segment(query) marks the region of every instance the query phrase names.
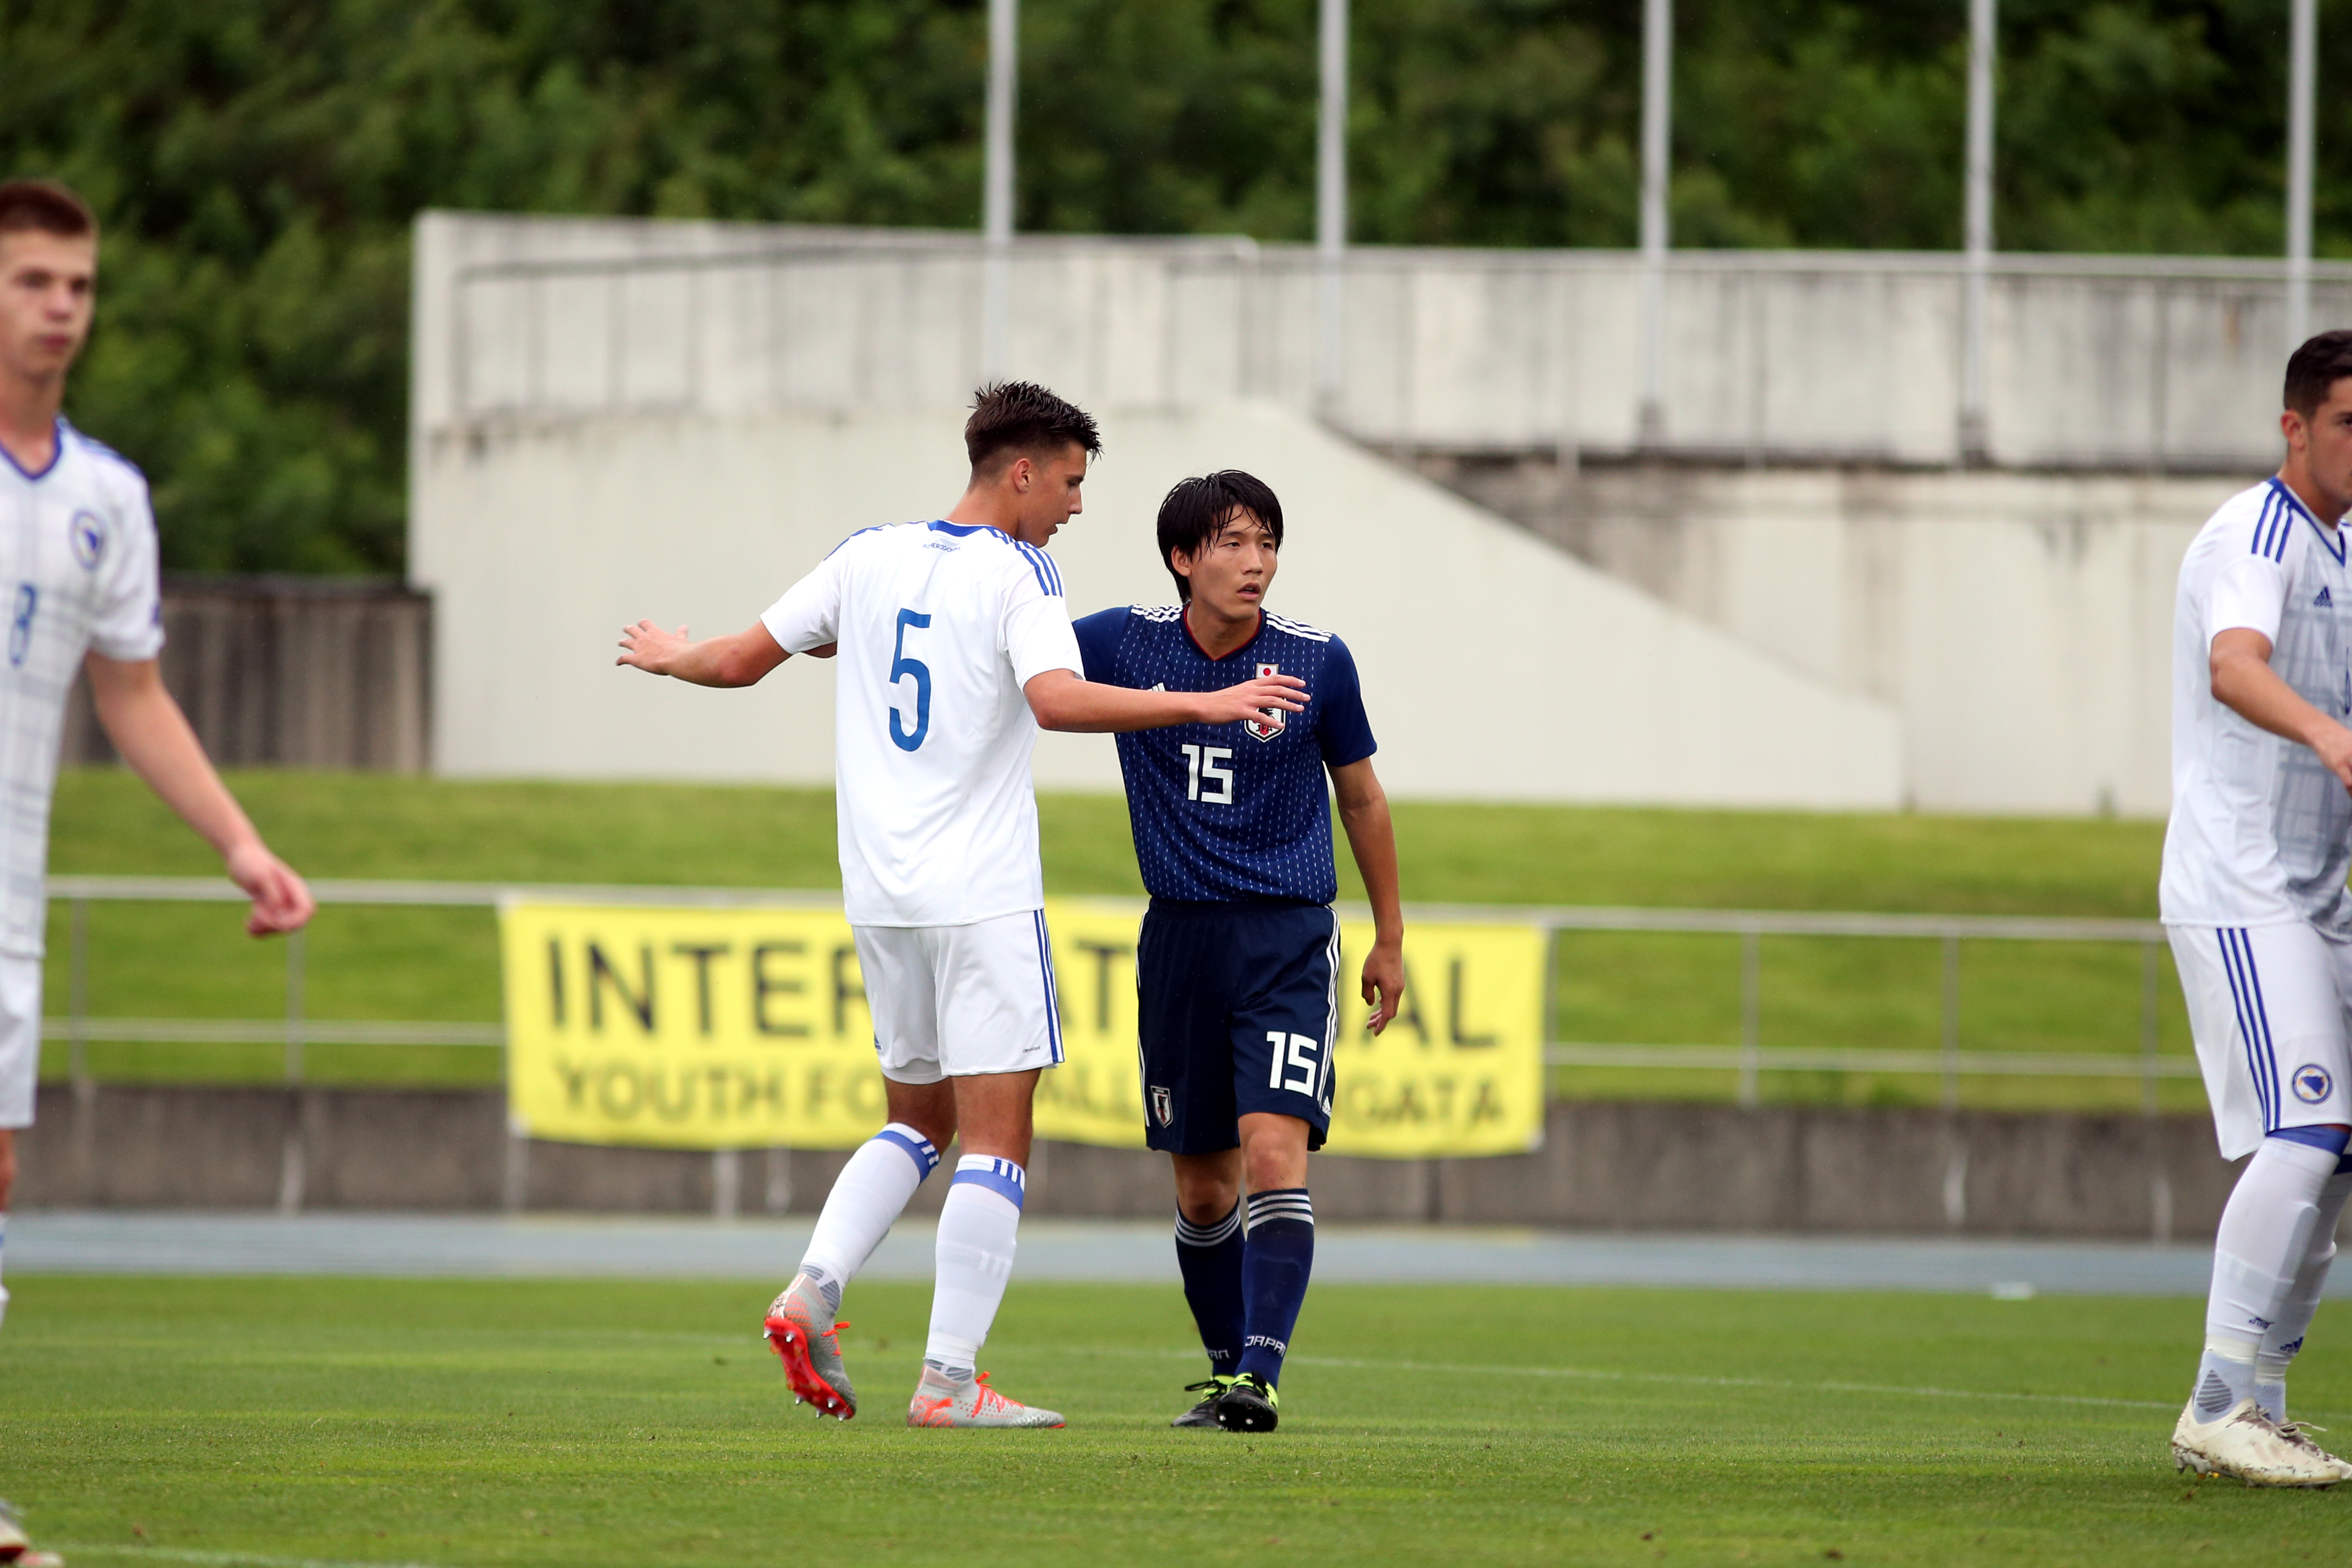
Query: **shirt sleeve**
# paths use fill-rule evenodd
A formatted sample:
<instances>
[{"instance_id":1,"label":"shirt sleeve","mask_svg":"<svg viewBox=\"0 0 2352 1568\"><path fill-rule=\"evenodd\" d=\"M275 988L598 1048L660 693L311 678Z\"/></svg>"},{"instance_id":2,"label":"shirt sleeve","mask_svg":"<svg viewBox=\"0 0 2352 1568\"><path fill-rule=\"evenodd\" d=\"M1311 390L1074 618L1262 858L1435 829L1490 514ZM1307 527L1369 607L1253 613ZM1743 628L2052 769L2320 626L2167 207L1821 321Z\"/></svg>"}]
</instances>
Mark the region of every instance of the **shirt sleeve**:
<instances>
[{"instance_id":1,"label":"shirt sleeve","mask_svg":"<svg viewBox=\"0 0 2352 1568\"><path fill-rule=\"evenodd\" d=\"M2275 643L2288 589L2288 576L2285 565L2265 554L2251 552L2243 553L2215 576L2208 590L2206 605L2209 646L2210 638L2228 629L2253 629Z\"/></svg>"},{"instance_id":2,"label":"shirt sleeve","mask_svg":"<svg viewBox=\"0 0 2352 1568\"><path fill-rule=\"evenodd\" d=\"M159 657L164 642L160 590L157 534L146 486L140 482L115 514L111 538L101 542L100 595L92 624L90 647L102 657L124 662L151 660Z\"/></svg>"},{"instance_id":3,"label":"shirt sleeve","mask_svg":"<svg viewBox=\"0 0 2352 1568\"><path fill-rule=\"evenodd\" d=\"M1082 677L1088 681L1106 684L1118 684L1115 674L1117 650L1123 637L1129 611L1124 606L1097 612L1075 622L1072 628L1083 660Z\"/></svg>"},{"instance_id":4,"label":"shirt sleeve","mask_svg":"<svg viewBox=\"0 0 2352 1568\"><path fill-rule=\"evenodd\" d=\"M1335 637L1328 645L1316 689L1311 692L1310 709L1315 712L1318 743L1326 765L1336 769L1373 756L1377 748L1361 700L1359 676L1351 654L1343 642Z\"/></svg>"},{"instance_id":5,"label":"shirt sleeve","mask_svg":"<svg viewBox=\"0 0 2352 1568\"><path fill-rule=\"evenodd\" d=\"M836 549L762 614L761 620L786 654L802 654L838 640L842 591L841 551Z\"/></svg>"},{"instance_id":6,"label":"shirt sleeve","mask_svg":"<svg viewBox=\"0 0 2352 1568\"><path fill-rule=\"evenodd\" d=\"M1002 647L1013 668L1017 684L1024 687L1037 675L1055 669L1066 669L1076 675L1083 669L1083 658L1056 579L1050 593L1044 574L1032 569L1024 559L1019 573L1009 573L1002 626Z\"/></svg>"}]
</instances>

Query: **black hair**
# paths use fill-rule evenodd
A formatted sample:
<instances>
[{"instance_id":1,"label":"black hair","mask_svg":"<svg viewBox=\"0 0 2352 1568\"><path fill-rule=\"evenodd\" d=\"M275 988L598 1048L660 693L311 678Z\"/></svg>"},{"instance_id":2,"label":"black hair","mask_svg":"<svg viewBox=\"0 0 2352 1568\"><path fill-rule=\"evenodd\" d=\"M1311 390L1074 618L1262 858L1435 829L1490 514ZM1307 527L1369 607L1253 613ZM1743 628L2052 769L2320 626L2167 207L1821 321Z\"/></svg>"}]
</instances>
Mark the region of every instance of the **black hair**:
<instances>
[{"instance_id":1,"label":"black hair","mask_svg":"<svg viewBox=\"0 0 2352 1568\"><path fill-rule=\"evenodd\" d=\"M2308 419L2326 402L2336 382L2352 376L2352 330L2339 329L2321 332L2305 341L2291 356L2284 374L2283 406Z\"/></svg>"},{"instance_id":2,"label":"black hair","mask_svg":"<svg viewBox=\"0 0 2352 1568\"><path fill-rule=\"evenodd\" d=\"M1101 446L1097 423L1083 410L1036 384L1016 381L988 384L976 391L972 412L963 432L971 469L977 474L1010 456L1057 456L1063 447L1076 443L1090 457L1099 456Z\"/></svg>"},{"instance_id":3,"label":"black hair","mask_svg":"<svg viewBox=\"0 0 2352 1568\"><path fill-rule=\"evenodd\" d=\"M1181 600L1190 601L1190 580L1175 571L1171 557L1178 551L1195 560L1226 526L1237 508L1263 524L1278 550L1283 539L1284 524L1280 503L1270 488L1254 476L1241 470L1224 470L1179 481L1163 500L1158 514L1157 537L1162 562L1175 579Z\"/></svg>"},{"instance_id":4,"label":"black hair","mask_svg":"<svg viewBox=\"0 0 2352 1568\"><path fill-rule=\"evenodd\" d=\"M85 201L69 187L57 181L38 178L15 178L0 182L0 234L37 231L72 238L95 237L99 230L96 217Z\"/></svg>"}]
</instances>

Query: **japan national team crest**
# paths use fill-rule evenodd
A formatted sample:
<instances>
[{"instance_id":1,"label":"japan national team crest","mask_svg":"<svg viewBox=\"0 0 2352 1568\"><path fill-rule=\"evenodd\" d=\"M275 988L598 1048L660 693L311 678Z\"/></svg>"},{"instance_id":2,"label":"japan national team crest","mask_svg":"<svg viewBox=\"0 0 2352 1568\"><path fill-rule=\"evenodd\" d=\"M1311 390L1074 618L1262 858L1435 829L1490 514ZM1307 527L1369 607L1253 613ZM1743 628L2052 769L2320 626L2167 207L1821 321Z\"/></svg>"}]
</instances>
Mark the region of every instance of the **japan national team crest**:
<instances>
[{"instance_id":1,"label":"japan national team crest","mask_svg":"<svg viewBox=\"0 0 2352 1568\"><path fill-rule=\"evenodd\" d=\"M1169 1127L1172 1121L1172 1093L1169 1088L1154 1085L1150 1087L1150 1095L1153 1117L1163 1129Z\"/></svg>"},{"instance_id":2,"label":"japan national team crest","mask_svg":"<svg viewBox=\"0 0 2352 1568\"><path fill-rule=\"evenodd\" d=\"M1276 707L1257 710L1265 717L1261 719L1243 721L1243 728L1252 738L1264 742L1270 741L1284 731L1286 715L1285 710ZM1279 664L1260 662L1256 667L1257 677L1262 678L1279 673Z\"/></svg>"}]
</instances>

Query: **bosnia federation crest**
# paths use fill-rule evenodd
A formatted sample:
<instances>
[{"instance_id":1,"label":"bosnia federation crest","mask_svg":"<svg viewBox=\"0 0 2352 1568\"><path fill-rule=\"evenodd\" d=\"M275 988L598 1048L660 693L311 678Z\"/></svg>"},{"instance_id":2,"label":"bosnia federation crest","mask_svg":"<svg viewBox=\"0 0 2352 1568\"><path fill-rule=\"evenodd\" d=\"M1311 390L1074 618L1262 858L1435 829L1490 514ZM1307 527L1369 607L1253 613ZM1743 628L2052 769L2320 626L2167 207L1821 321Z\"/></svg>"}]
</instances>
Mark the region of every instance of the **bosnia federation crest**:
<instances>
[{"instance_id":1,"label":"bosnia federation crest","mask_svg":"<svg viewBox=\"0 0 2352 1568\"><path fill-rule=\"evenodd\" d=\"M1243 728L1252 738L1264 742L1270 741L1284 731L1286 716L1286 710L1272 707L1256 710L1263 715L1262 719L1243 721ZM1256 667L1257 677L1262 678L1279 673L1279 664L1260 662Z\"/></svg>"},{"instance_id":2,"label":"bosnia federation crest","mask_svg":"<svg viewBox=\"0 0 2352 1568\"><path fill-rule=\"evenodd\" d=\"M1173 1106L1171 1090L1165 1087L1154 1085L1150 1087L1150 1094L1152 1116L1163 1129L1169 1127L1172 1123Z\"/></svg>"},{"instance_id":3,"label":"bosnia federation crest","mask_svg":"<svg viewBox=\"0 0 2352 1568\"><path fill-rule=\"evenodd\" d=\"M2305 1063L2295 1070L2290 1079L2295 1095L2306 1103L2317 1104L2326 1100L2333 1088L2332 1078L2326 1068L2315 1063Z\"/></svg>"},{"instance_id":4,"label":"bosnia federation crest","mask_svg":"<svg viewBox=\"0 0 2352 1568\"><path fill-rule=\"evenodd\" d=\"M86 570L94 570L103 559L109 539L105 521L96 512L84 510L73 513L69 525L69 542L75 561Z\"/></svg>"}]
</instances>

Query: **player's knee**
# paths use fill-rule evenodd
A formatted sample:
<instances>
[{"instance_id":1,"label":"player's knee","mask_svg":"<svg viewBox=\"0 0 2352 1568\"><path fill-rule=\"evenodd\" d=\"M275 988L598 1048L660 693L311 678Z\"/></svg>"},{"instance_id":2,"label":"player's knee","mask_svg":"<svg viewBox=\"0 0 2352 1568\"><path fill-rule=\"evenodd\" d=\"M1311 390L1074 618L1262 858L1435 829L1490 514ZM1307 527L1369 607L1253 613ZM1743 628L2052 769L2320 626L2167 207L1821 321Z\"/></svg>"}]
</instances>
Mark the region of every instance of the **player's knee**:
<instances>
[{"instance_id":1,"label":"player's knee","mask_svg":"<svg viewBox=\"0 0 2352 1568\"><path fill-rule=\"evenodd\" d=\"M1239 1173L1188 1167L1180 1162L1175 1173L1178 1209L1188 1222L1197 1225L1213 1225L1231 1213L1239 1200Z\"/></svg>"},{"instance_id":2,"label":"player's knee","mask_svg":"<svg viewBox=\"0 0 2352 1568\"><path fill-rule=\"evenodd\" d=\"M16 1162L13 1134L0 1130L0 1212L5 1212L8 1207L14 1179L16 1173Z\"/></svg>"}]
</instances>

